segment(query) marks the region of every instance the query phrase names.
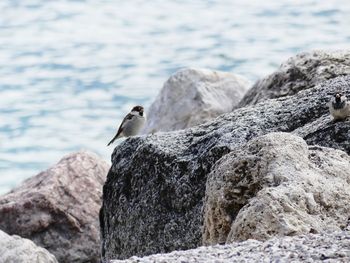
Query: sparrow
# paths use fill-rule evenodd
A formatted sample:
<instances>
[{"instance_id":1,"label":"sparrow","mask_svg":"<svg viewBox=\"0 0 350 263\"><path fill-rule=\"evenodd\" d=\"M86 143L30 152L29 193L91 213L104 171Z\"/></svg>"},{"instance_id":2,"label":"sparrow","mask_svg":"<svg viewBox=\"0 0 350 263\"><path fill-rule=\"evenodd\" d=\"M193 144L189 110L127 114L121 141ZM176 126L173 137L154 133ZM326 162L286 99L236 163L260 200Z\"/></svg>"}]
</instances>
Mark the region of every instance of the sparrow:
<instances>
[{"instance_id":1,"label":"sparrow","mask_svg":"<svg viewBox=\"0 0 350 263\"><path fill-rule=\"evenodd\" d=\"M345 119L350 116L350 104L345 95L343 95L340 93L336 93L329 103L329 109L330 113L333 117L335 121L337 120L341 120Z\"/></svg>"},{"instance_id":2,"label":"sparrow","mask_svg":"<svg viewBox=\"0 0 350 263\"><path fill-rule=\"evenodd\" d=\"M113 143L116 139L123 137L128 137L132 136L137 135L143 126L146 120L146 117L144 112L144 108L141 106L136 106L132 108L131 112L126 115L123 120L116 134L113 138L108 144L107 146L108 146Z\"/></svg>"}]
</instances>

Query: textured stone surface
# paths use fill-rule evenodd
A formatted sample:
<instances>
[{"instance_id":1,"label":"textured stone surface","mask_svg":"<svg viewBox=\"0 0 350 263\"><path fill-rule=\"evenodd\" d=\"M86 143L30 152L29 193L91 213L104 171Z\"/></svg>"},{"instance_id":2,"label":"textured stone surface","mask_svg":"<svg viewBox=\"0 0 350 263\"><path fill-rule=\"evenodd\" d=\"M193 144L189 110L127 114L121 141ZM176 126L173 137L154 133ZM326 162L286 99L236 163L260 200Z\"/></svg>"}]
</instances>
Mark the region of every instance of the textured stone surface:
<instances>
[{"instance_id":1,"label":"textured stone surface","mask_svg":"<svg viewBox=\"0 0 350 263\"><path fill-rule=\"evenodd\" d=\"M308 146L302 138L288 133L271 133L252 140L231 152L218 161L208 177L204 210L204 229L203 240L204 244L231 243L229 242L251 239L264 240L275 236L298 235L306 233L317 233L328 230L338 231L346 227L350 213L350 156L343 151L316 146Z\"/></svg>"},{"instance_id":2,"label":"textured stone surface","mask_svg":"<svg viewBox=\"0 0 350 263\"><path fill-rule=\"evenodd\" d=\"M250 262L279 262L283 263L296 262L350 262L350 236L349 232L338 232L336 233L325 233L314 235L311 234L293 237L274 238L264 242L253 240L249 240L242 242L238 242L228 245L204 247L185 251L177 251L167 254L159 254L141 258L136 257L132 257L126 260L114 260L109 263L158 263L185 262L190 263L205 262L209 263Z\"/></svg>"},{"instance_id":3,"label":"textured stone surface","mask_svg":"<svg viewBox=\"0 0 350 263\"><path fill-rule=\"evenodd\" d=\"M350 74L350 50L348 51L333 51L335 52L316 51L299 54L283 63L277 71L266 77L256 82L250 90L246 94L239 104L239 107L256 104L267 99L274 98L283 97L288 95L292 95L302 90L311 88L322 82L336 77Z\"/></svg>"},{"instance_id":4,"label":"textured stone surface","mask_svg":"<svg viewBox=\"0 0 350 263\"><path fill-rule=\"evenodd\" d=\"M350 93L350 77L340 77L333 80L298 93L293 96L266 101L252 107L241 108L223 115L208 123L185 130L168 133L162 133L141 137L129 138L116 147L112 156L112 163L103 192L103 204L100 215L102 242L102 255L106 259L126 258L137 254L137 256L197 247L202 243L202 209L207 176L215 162L225 155L253 138L275 131L290 132L300 134L313 144L321 144L350 152L348 137L350 122L333 123L329 114L327 104L334 91L340 89ZM310 124L318 122L317 129Z\"/></svg>"},{"instance_id":5,"label":"textured stone surface","mask_svg":"<svg viewBox=\"0 0 350 263\"><path fill-rule=\"evenodd\" d=\"M250 86L248 81L237 75L229 73L204 69L190 69L179 70L167 80L159 94L151 106L147 114L148 118L144 129L144 133L151 133L159 131L171 131L188 128L205 122L227 112L231 111L233 107L237 105Z\"/></svg>"},{"instance_id":6,"label":"textured stone surface","mask_svg":"<svg viewBox=\"0 0 350 263\"><path fill-rule=\"evenodd\" d=\"M0 228L10 234L16 234L29 239L38 245L45 248L55 255L59 262L99 262L100 250L100 242L98 214L101 203L102 188L109 165L94 154L86 152L79 152L65 157L57 164L51 168L23 182L23 184L0 198Z\"/></svg>"},{"instance_id":7,"label":"textured stone surface","mask_svg":"<svg viewBox=\"0 0 350 263\"><path fill-rule=\"evenodd\" d=\"M339 149L346 151L349 155L350 151L350 124L349 120L342 122L338 122L334 123L329 121L331 117L325 115L295 130L294 133L304 138L308 144L313 145L317 145Z\"/></svg>"},{"instance_id":8,"label":"textured stone surface","mask_svg":"<svg viewBox=\"0 0 350 263\"><path fill-rule=\"evenodd\" d=\"M32 262L39 263L58 263L55 257L45 249L42 248L35 245L32 241L15 235L11 236L0 230L0 262L5 263L34 263Z\"/></svg>"}]
</instances>

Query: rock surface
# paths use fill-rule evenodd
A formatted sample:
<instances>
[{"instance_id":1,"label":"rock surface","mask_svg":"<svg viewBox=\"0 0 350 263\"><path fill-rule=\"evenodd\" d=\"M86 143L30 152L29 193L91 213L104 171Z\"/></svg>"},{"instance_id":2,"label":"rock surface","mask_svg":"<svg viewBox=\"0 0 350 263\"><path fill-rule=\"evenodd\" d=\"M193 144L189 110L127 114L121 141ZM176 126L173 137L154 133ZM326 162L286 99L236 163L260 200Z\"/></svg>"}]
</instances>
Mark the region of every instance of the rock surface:
<instances>
[{"instance_id":1,"label":"rock surface","mask_svg":"<svg viewBox=\"0 0 350 263\"><path fill-rule=\"evenodd\" d=\"M42 248L35 245L32 241L15 235L11 236L0 230L0 262L5 263L20 263L18 262L25 263L58 263L55 257L45 249Z\"/></svg>"},{"instance_id":2,"label":"rock surface","mask_svg":"<svg viewBox=\"0 0 350 263\"><path fill-rule=\"evenodd\" d=\"M16 234L32 240L36 244L45 248L55 255L59 262L99 262L100 252L100 242L98 214L101 203L102 188L109 165L94 154L86 152L79 152L65 157L57 164L46 171L24 181L22 185L16 188L9 193L0 197L0 228L10 234Z\"/></svg>"},{"instance_id":3,"label":"rock surface","mask_svg":"<svg viewBox=\"0 0 350 263\"><path fill-rule=\"evenodd\" d=\"M202 242L202 230L203 220L202 216L203 202L207 177L216 161L253 138L275 131L290 132L303 136L309 143L335 147L350 153L350 149L347 135L350 129L350 121L332 123L328 112L327 103L336 89L350 92L350 77L340 77L298 93L293 96L270 100L251 107L241 108L223 115L208 123L181 131L129 138L117 146L112 156L112 163L103 192L103 204L100 215L102 242L102 255L104 260L168 252L175 250L198 247ZM318 122L317 130L312 124Z\"/></svg>"},{"instance_id":4,"label":"rock surface","mask_svg":"<svg viewBox=\"0 0 350 263\"><path fill-rule=\"evenodd\" d=\"M147 114L148 118L144 129L144 133L153 133L159 131L171 131L188 128L205 122L227 112L231 111L233 107L237 105L250 86L248 81L237 75L224 72L201 69L190 69L179 70L167 80L156 99L151 106Z\"/></svg>"},{"instance_id":5,"label":"rock surface","mask_svg":"<svg viewBox=\"0 0 350 263\"><path fill-rule=\"evenodd\" d=\"M242 242L238 242L228 245L219 245L207 247L200 247L192 250L182 251L177 251L167 254L159 254L141 258L137 257L132 257L126 260L113 260L109 263L161 263L165 262L170 263L185 262L189 263L202 262L212 263L247 262L279 262L283 263L296 262L350 262L350 236L349 232L337 232L335 233L325 233L314 235L311 234L307 235L292 237L274 238L264 242L253 240L249 240Z\"/></svg>"},{"instance_id":6,"label":"rock surface","mask_svg":"<svg viewBox=\"0 0 350 263\"><path fill-rule=\"evenodd\" d=\"M239 104L239 107L256 104L267 99L282 97L295 94L301 90L312 88L318 84L338 76L350 75L350 50L348 51L333 51L335 52L316 51L299 54L283 63L277 71L270 75L256 82L250 90L246 94Z\"/></svg>"},{"instance_id":7,"label":"rock surface","mask_svg":"<svg viewBox=\"0 0 350 263\"><path fill-rule=\"evenodd\" d=\"M230 243L230 242L250 239L265 240L275 236L299 235L306 233L319 233L327 230L338 231L346 228L350 211L350 156L342 151L316 146L308 146L302 138L288 133L272 133L252 140L246 144L234 150L219 160L208 177L204 210L204 229L203 240L204 244Z\"/></svg>"}]
</instances>

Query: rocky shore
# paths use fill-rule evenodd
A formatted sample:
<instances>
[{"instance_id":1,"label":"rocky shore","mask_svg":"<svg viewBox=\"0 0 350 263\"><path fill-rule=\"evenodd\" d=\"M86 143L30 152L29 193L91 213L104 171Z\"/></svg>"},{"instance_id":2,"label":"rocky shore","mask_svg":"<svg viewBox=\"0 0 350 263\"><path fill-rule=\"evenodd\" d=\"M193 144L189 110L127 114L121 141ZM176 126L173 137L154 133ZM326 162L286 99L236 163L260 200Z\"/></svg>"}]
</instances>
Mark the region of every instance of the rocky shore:
<instances>
[{"instance_id":1,"label":"rocky shore","mask_svg":"<svg viewBox=\"0 0 350 263\"><path fill-rule=\"evenodd\" d=\"M139 262L210 262L272 262L307 261L348 262L350 258L349 216L350 212L350 120L333 122L329 114L327 104L335 92L340 91L350 95L350 51L331 52L315 51L297 55L281 65L277 71L250 86L248 81L233 74L200 69L188 69L177 72L168 80L148 112L149 120L143 135L126 139L113 150L111 167L93 153L81 152L66 156L55 166L27 180L20 186L0 197L0 228L5 238L15 240L20 246L5 246L7 262L16 262L16 255L28 255L28 261L36 252L43 255L38 262L94 262Z\"/></svg>"},{"instance_id":2,"label":"rocky shore","mask_svg":"<svg viewBox=\"0 0 350 263\"><path fill-rule=\"evenodd\" d=\"M294 262L341 262L345 263L350 261L350 232L328 232L330 233L312 234L290 237L289 236L278 238L276 237L264 242L252 239L242 242L236 242L226 245L202 246L197 248L184 251L176 251L166 254L157 254L140 258L135 256L125 260L112 260L111 263L174 263L183 262L194 263L205 262L209 263L250 262L260 262L264 263L277 262L285 263Z\"/></svg>"}]
</instances>

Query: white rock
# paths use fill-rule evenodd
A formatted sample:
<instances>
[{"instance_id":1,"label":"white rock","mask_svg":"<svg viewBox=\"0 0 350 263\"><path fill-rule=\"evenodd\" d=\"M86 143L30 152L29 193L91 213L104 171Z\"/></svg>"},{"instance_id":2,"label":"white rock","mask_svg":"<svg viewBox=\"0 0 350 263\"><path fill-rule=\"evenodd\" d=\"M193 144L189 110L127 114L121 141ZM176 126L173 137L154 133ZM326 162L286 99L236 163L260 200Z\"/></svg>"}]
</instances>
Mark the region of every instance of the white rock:
<instances>
[{"instance_id":1,"label":"white rock","mask_svg":"<svg viewBox=\"0 0 350 263\"><path fill-rule=\"evenodd\" d=\"M32 241L15 235L11 236L0 230L0 263L34 263L32 262L39 263L56 263L58 262L54 256L45 249L35 245Z\"/></svg>"},{"instance_id":2,"label":"white rock","mask_svg":"<svg viewBox=\"0 0 350 263\"><path fill-rule=\"evenodd\" d=\"M338 231L346 227L350 213L350 156L343 151L316 146L308 146L302 138L286 133L272 133L254 139L223 157L215 166L208 178L206 191L203 240L204 244L227 243L250 239L266 240L274 236L289 236L326 231Z\"/></svg>"},{"instance_id":3,"label":"white rock","mask_svg":"<svg viewBox=\"0 0 350 263\"><path fill-rule=\"evenodd\" d=\"M236 106L250 86L248 81L237 75L229 73L204 69L184 69L177 72L168 79L156 99L150 107L148 114L148 118L143 133L152 133L160 131L170 131L183 129L203 123L224 113L232 111L233 107Z\"/></svg>"},{"instance_id":4,"label":"white rock","mask_svg":"<svg viewBox=\"0 0 350 263\"><path fill-rule=\"evenodd\" d=\"M179 262L194 263L202 262L211 263L252 262L266 263L275 262L285 263L296 262L350 262L350 232L337 232L335 233L325 233L314 235L310 234L301 236L291 237L274 238L264 242L253 240L249 240L242 242L237 242L227 245L219 245L204 247L204 246L189 250L181 251L176 251L166 254L156 254L144 257L137 257L135 256L125 260L113 260L109 263L175 263Z\"/></svg>"}]
</instances>

